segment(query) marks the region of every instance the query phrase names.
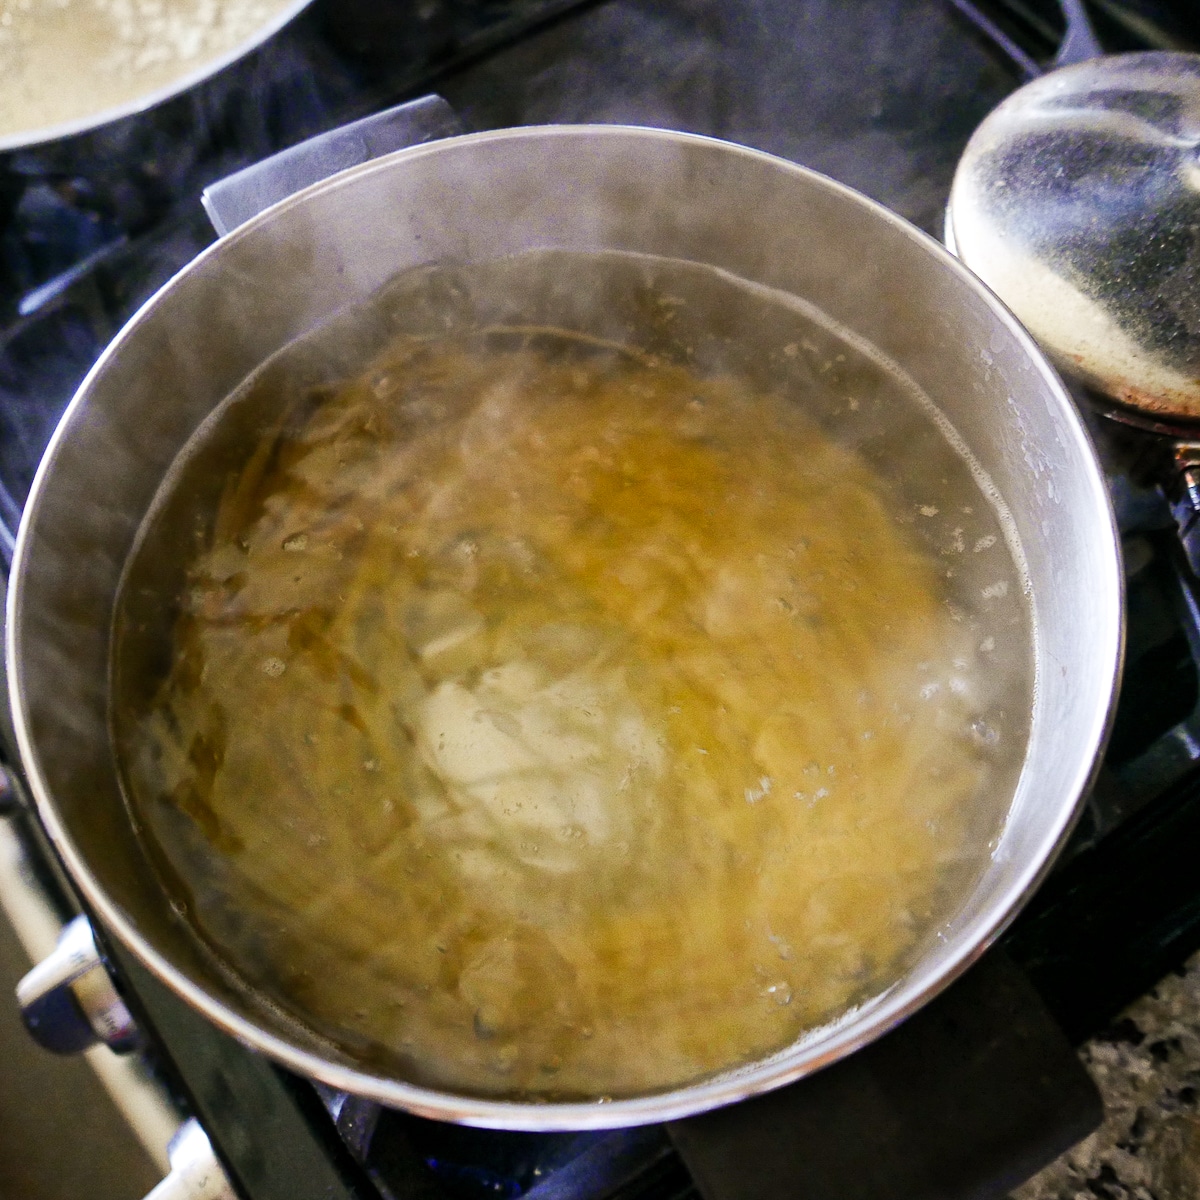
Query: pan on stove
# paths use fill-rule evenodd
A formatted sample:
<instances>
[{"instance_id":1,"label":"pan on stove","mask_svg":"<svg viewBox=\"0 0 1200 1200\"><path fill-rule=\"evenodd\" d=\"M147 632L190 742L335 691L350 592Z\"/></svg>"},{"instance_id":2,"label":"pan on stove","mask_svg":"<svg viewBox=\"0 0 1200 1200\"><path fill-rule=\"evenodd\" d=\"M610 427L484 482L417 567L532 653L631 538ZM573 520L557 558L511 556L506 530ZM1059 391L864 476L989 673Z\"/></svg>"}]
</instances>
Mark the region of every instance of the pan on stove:
<instances>
[{"instance_id":1,"label":"pan on stove","mask_svg":"<svg viewBox=\"0 0 1200 1200\"><path fill-rule=\"evenodd\" d=\"M1084 403L1124 431L1121 448L1132 456L1131 473L1160 484L1173 510L1193 573L1200 570L1200 235L1200 192L1196 188L1200 143L1200 54L1147 52L1101 57L1096 47L1091 58L1062 67L1022 87L990 114L970 139L956 172L947 215L946 242L1012 309L1068 378L1078 384Z\"/></svg>"},{"instance_id":2,"label":"pan on stove","mask_svg":"<svg viewBox=\"0 0 1200 1200\"><path fill-rule=\"evenodd\" d=\"M193 87L259 46L307 7L311 0L223 0L206 4L199 0L169 0L154 6L106 4L99 0L75 0L71 3L9 4L0 31L0 152L72 136L144 110Z\"/></svg>"},{"instance_id":3,"label":"pan on stove","mask_svg":"<svg viewBox=\"0 0 1200 1200\"><path fill-rule=\"evenodd\" d=\"M6 660L18 742L40 816L69 873L100 920L160 979L227 1032L292 1068L338 1088L437 1119L513 1129L607 1128L668 1120L727 1104L796 1080L872 1041L938 993L982 954L1040 882L1073 823L1106 735L1120 668L1123 624L1119 558L1109 502L1090 442L1066 392L1028 334L981 283L931 239L877 204L809 170L744 147L671 131L585 125L505 130L434 141L354 167L280 201L278 180L248 179L240 197L214 197L227 233L137 313L81 386L47 451L26 507L9 588ZM171 463L208 415L279 349L375 292L398 273L432 263L502 257L533 249L646 255L704 265L797 299L888 360L930 399L998 493L1024 557L1036 679L1027 739L1003 803L1005 818L969 892L891 988L781 1052L728 1073L653 1094L596 1101L526 1103L425 1087L330 1043L256 1001L207 956L168 901L132 824L115 768L108 718L113 599L134 539ZM872 454L909 497L938 490L939 465L959 456L948 439L926 443L875 436ZM753 340L770 332L732 314L751 360L785 352ZM292 156L281 174L305 182L312 178Z\"/></svg>"}]
</instances>

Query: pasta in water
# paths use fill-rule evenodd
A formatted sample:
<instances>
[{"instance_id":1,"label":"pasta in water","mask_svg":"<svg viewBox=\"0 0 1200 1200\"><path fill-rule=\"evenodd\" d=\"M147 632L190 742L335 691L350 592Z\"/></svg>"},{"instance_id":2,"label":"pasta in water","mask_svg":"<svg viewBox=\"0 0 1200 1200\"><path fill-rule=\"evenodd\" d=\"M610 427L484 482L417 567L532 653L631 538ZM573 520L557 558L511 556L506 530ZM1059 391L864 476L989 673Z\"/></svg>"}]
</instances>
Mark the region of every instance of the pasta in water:
<instances>
[{"instance_id":1,"label":"pasta in water","mask_svg":"<svg viewBox=\"0 0 1200 1200\"><path fill-rule=\"evenodd\" d=\"M538 1099L627 1096L679 1085L768 1055L887 987L947 913L947 889L964 859L981 862L973 813L994 772L968 665L977 661L973 627L948 606L940 560L893 516L870 469L789 401L728 372L709 372L569 336L487 329L393 338L364 372L286 414L235 470L188 564L167 667L143 703L116 714L130 801L189 916L209 945L266 996L322 1035L415 1081L472 1093Z\"/></svg>"}]
</instances>

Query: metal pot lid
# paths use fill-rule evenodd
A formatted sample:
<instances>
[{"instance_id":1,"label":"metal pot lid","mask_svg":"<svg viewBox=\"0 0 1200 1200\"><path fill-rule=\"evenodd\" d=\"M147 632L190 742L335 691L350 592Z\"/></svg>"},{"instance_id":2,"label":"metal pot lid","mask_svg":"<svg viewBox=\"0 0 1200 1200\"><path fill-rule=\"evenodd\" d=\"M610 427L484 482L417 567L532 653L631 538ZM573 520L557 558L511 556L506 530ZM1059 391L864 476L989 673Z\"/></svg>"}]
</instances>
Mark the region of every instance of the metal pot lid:
<instances>
[{"instance_id":1,"label":"metal pot lid","mask_svg":"<svg viewBox=\"0 0 1200 1200\"><path fill-rule=\"evenodd\" d=\"M947 220L947 243L1011 308L1063 370L1112 399L1147 414L1187 421L1200 419L1200 55L1154 52L1095 59L1057 70L1022 87L990 114L969 141L954 178Z\"/></svg>"}]
</instances>

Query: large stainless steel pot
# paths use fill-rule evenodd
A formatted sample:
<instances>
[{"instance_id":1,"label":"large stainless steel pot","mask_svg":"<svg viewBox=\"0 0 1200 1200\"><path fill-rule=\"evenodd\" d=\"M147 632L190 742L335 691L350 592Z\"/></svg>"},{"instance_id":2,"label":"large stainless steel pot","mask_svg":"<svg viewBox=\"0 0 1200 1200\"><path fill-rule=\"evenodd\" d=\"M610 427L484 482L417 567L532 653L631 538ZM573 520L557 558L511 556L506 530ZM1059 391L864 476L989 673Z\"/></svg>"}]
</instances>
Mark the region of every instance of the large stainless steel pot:
<instances>
[{"instance_id":1,"label":"large stainless steel pot","mask_svg":"<svg viewBox=\"0 0 1200 1200\"><path fill-rule=\"evenodd\" d=\"M301 1073L427 1116L490 1126L537 1129L619 1126L680 1117L780 1086L847 1054L893 1026L944 987L982 953L1037 885L1070 828L1106 732L1122 654L1121 573L1111 510L1090 443L1067 395L1027 333L991 294L935 242L886 210L824 177L750 149L679 133L614 127L549 127L477 134L408 149L336 176L272 207L218 242L145 305L88 376L61 423L38 474L19 536L9 595L8 668L18 740L41 818L73 879L103 922L158 976L220 1026ZM407 267L441 259L464 260L545 246L636 251L706 263L809 300L900 364L936 403L989 475L1012 514L1028 564L1038 675L1028 750L1002 835L973 893L912 970L877 1002L768 1061L668 1093L601 1104L519 1104L444 1094L378 1074L293 1025L257 1009L202 955L167 902L141 848L118 787L106 714L113 594L135 534L168 465L205 416L270 354Z\"/></svg>"}]
</instances>

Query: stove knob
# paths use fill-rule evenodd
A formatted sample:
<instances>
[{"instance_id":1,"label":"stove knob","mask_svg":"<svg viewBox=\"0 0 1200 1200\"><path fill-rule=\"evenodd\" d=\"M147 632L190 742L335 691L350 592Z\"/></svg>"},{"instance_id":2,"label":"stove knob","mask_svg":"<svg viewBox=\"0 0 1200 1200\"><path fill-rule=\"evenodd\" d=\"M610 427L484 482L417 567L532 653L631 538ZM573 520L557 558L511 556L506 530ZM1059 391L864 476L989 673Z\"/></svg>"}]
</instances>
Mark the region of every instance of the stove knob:
<instances>
[{"instance_id":1,"label":"stove knob","mask_svg":"<svg viewBox=\"0 0 1200 1200\"><path fill-rule=\"evenodd\" d=\"M190 1119L181 1126L168 1147L168 1157L171 1168L170 1174L146 1196L144 1200L239 1200L217 1158L203 1129L195 1119Z\"/></svg>"},{"instance_id":2,"label":"stove knob","mask_svg":"<svg viewBox=\"0 0 1200 1200\"><path fill-rule=\"evenodd\" d=\"M26 974L17 985L16 995L27 1029L41 1046L56 1053L68 1054L80 1051L102 1041L117 1053L134 1049L138 1031L97 951L90 924L85 916L78 916L63 928L53 952Z\"/></svg>"}]
</instances>

